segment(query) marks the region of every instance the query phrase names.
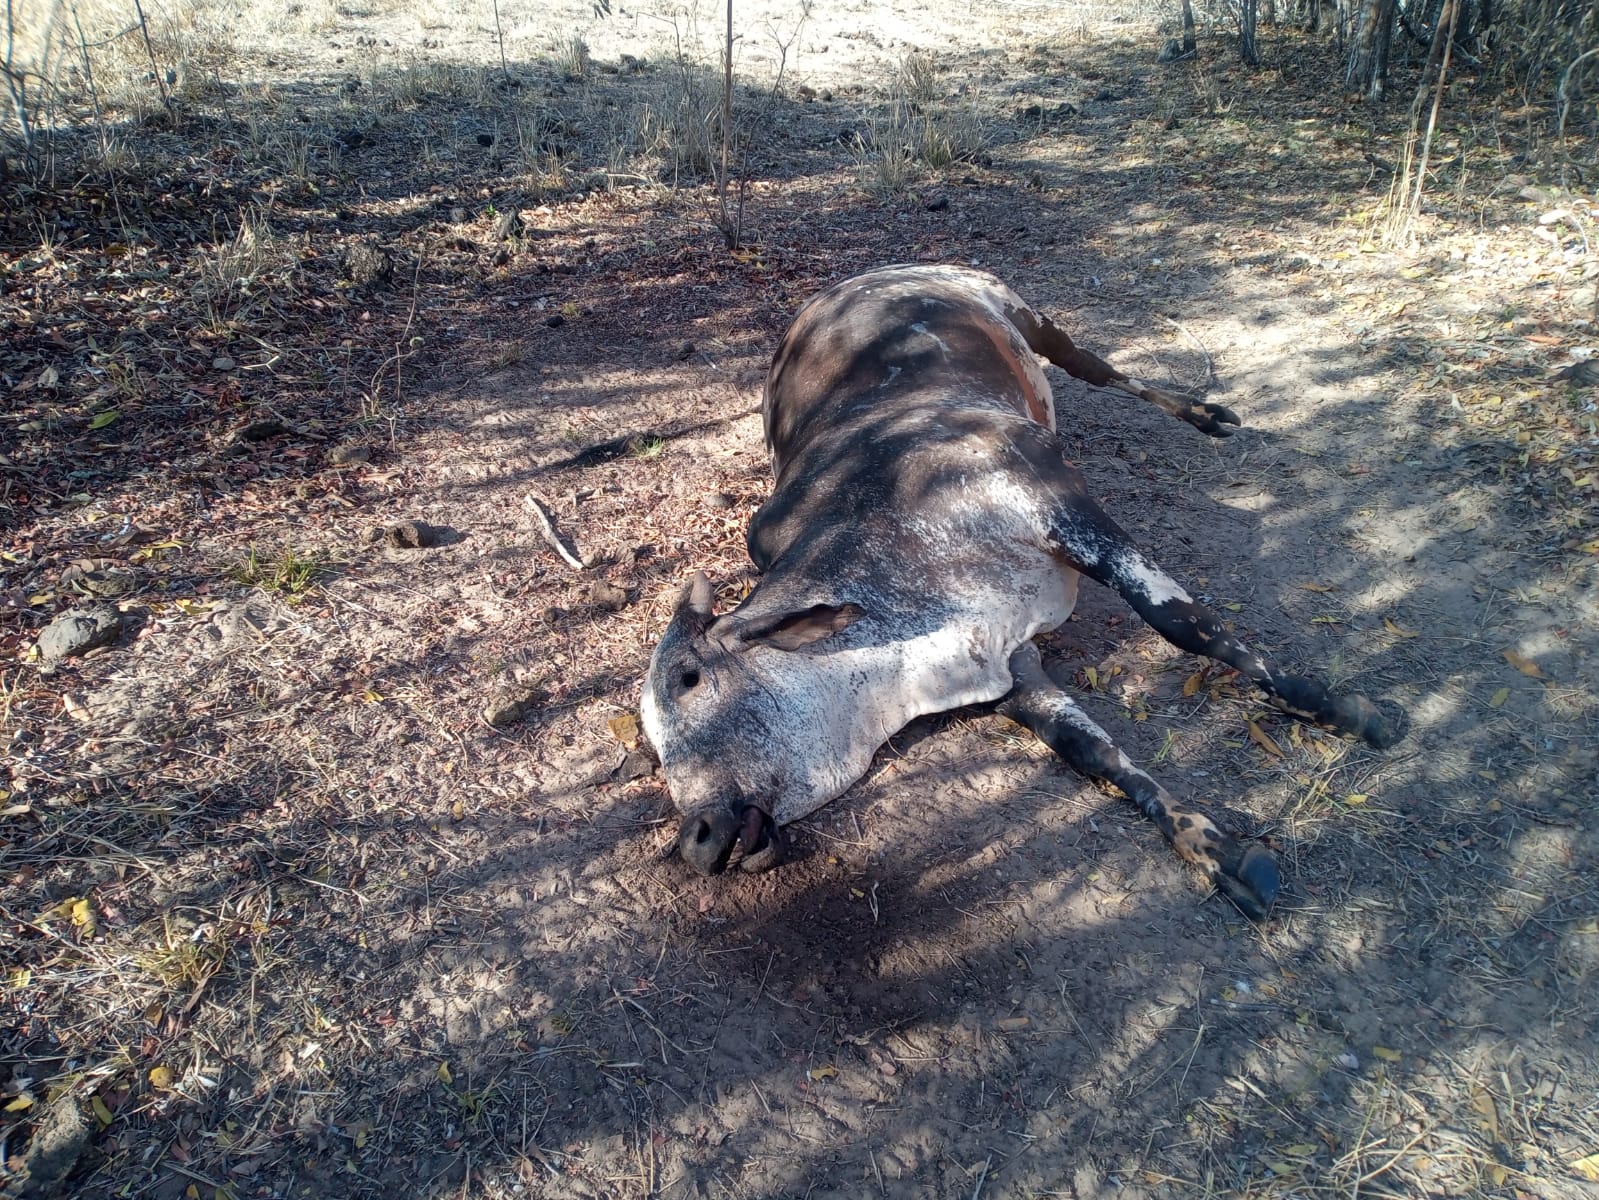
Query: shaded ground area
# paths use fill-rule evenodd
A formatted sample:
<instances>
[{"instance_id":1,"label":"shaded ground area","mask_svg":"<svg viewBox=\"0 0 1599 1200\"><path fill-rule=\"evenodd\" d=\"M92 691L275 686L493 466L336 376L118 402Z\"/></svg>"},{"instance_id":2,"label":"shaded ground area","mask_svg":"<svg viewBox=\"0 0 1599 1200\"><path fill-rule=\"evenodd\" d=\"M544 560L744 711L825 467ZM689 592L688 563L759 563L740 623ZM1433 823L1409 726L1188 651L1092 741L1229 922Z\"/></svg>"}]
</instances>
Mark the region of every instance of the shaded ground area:
<instances>
[{"instance_id":1,"label":"shaded ground area","mask_svg":"<svg viewBox=\"0 0 1599 1200\"><path fill-rule=\"evenodd\" d=\"M726 252L669 101L695 101L706 56L675 60L672 19L563 6L567 26L504 7L511 77L450 61L497 62L495 34L473 21L382 11L284 31L286 50L152 133L181 167L19 191L5 210L5 714L10 776L3 821L7 1171L71 1171L67 1195L971 1196L1261 1194L1587 1196L1599 1171L1599 886L1594 393L1548 377L1594 336L1594 197L1538 176L1522 118L1485 105L1454 127L1421 252L1384 251L1369 238L1395 130L1325 94L1326 48L1282 34L1264 72L1243 75L1219 41L1194 65L1159 66L1155 25L1026 9L1027 36L970 27L968 13L822 6L781 55L787 12L746 40L747 246ZM918 723L894 738L863 783L797 830L800 859L770 877L699 881L663 854L676 820L628 725L649 650L687 573L707 569L730 604L750 582L742 529L769 487L756 407L768 355L797 304L834 277L893 260L979 262L1127 370L1228 403L1249 427L1224 444L1052 372L1067 435L1105 506L1165 564L1272 653L1411 708L1411 738L1384 756L1270 718L1231 678L1169 648L1097 588L1045 649L1053 671L1166 784L1224 806L1284 859L1291 894L1259 930L1202 890L1122 800L1084 784L1013 726L968 712ZM121 639L84 657L43 664L29 650L58 612L99 603L118 610ZM530 495L582 565L569 567L540 532Z\"/></svg>"}]
</instances>

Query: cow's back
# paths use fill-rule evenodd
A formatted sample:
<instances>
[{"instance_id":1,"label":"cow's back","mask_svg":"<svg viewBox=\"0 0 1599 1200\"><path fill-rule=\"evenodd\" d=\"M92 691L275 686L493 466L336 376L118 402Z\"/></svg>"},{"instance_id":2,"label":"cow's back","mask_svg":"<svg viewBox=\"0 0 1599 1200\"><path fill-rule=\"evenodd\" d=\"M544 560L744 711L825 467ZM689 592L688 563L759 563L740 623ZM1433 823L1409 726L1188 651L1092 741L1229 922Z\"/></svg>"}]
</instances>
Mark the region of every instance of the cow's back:
<instances>
[{"instance_id":1,"label":"cow's back","mask_svg":"<svg viewBox=\"0 0 1599 1200\"><path fill-rule=\"evenodd\" d=\"M1026 307L997 278L982 272L950 266L903 265L881 268L834 285L804 305L779 346L767 378L763 407L766 438L777 476L817 438L869 422L889 409L972 403L1012 409L1052 428L1055 420L1050 389L1027 342L1005 314L1007 307Z\"/></svg>"}]
</instances>

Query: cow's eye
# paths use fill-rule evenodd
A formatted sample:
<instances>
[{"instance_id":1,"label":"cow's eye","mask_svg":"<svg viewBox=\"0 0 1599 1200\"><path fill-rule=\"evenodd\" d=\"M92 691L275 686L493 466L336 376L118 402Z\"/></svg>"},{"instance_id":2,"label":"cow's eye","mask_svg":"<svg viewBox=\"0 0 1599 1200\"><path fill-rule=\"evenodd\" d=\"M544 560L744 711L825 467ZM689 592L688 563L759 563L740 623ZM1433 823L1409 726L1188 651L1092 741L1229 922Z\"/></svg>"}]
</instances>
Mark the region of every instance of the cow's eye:
<instances>
[{"instance_id":1,"label":"cow's eye","mask_svg":"<svg viewBox=\"0 0 1599 1200\"><path fill-rule=\"evenodd\" d=\"M686 691L694 688L700 683L700 674L698 670L690 669L684 671L681 676L680 681L682 689Z\"/></svg>"}]
</instances>

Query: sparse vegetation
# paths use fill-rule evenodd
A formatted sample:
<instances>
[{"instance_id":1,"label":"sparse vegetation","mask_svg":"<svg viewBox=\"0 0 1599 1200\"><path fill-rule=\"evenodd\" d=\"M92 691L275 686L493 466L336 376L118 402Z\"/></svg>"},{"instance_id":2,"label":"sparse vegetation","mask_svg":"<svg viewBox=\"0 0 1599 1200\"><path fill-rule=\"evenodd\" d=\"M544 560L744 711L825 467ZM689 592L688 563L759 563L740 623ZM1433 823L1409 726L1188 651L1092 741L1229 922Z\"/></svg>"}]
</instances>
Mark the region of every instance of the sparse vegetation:
<instances>
[{"instance_id":1,"label":"sparse vegetation","mask_svg":"<svg viewBox=\"0 0 1599 1200\"><path fill-rule=\"evenodd\" d=\"M1335 31L1302 32L1294 4L1260 30L1261 71L1242 71L1223 9L1199 5L1195 59L1159 62L1175 2L1027 9L1025 37L982 10L738 4L730 120L723 119L722 14L548 0L482 4L145 5L78 0L40 53L10 42L0 127L0 1027L0 1166L13 1175L58 1103L82 1114L88 1134L59 1195L461 1197L722 1195L1022 1196L1111 1186L1282 1199L1360 1194L1560 1197L1590 1183L1599 902L1593 859L1594 632L1582 604L1599 558L1598 376L1568 352L1593 343L1599 295L1593 72L1579 6L1500 5L1548 34L1454 58L1424 169L1414 251L1379 238L1419 58L1396 46L1394 104L1346 103ZM1148 764L1276 844L1296 889L1279 923L1252 934L1199 894L1138 817L1049 764L1035 745L976 715L914 726L856 795L794 832L804 860L774 877L691 883L659 855L668 804L637 727L638 677L687 574L706 569L726 610L750 587L745 529L769 487L757 395L779 331L804 298L856 268L898 260L983 263L1150 379L1226 391L1256 429L1204 447L1057 379L1065 433L1109 509L1241 625L1421 714L1411 742L1383 759L1260 709L1226 672L1197 673L1085 586L1078 617L1052 639L1090 710ZM47 622L83 606L116 608L122 639L47 669L27 655ZM432 545L367 537L423 515L455 532ZM717 183L749 207L736 253L718 231ZM485 724L487 681L526 702L515 721Z\"/></svg>"}]
</instances>

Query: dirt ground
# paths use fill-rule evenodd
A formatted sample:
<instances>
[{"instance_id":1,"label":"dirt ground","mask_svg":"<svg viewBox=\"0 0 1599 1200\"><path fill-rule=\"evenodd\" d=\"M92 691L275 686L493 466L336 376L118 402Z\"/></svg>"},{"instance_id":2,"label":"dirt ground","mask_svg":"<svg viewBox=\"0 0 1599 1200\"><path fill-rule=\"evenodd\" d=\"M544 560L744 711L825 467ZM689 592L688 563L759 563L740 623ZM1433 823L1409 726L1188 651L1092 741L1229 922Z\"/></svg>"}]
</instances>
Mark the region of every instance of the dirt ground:
<instances>
[{"instance_id":1,"label":"dirt ground","mask_svg":"<svg viewBox=\"0 0 1599 1200\"><path fill-rule=\"evenodd\" d=\"M237 31L223 65L182 78L184 115L150 128L142 197L79 177L33 193L5 219L4 706L10 777L0 808L5 1067L0 1162L16 1195L247 1197L1596 1196L1599 1188L1599 499L1595 391L1550 377L1598 345L1599 193L1564 189L1537 163L1526 111L1462 91L1413 249L1387 248L1374 234L1403 112L1373 115L1327 92L1328 47L1285 30L1266 36L1267 67L1246 74L1216 29L1196 62L1163 64L1155 11L818 0L800 29L792 4L740 3L739 110L750 134L742 248L724 248L678 102L705 103L715 13L506 0L503 50L488 7L297 6L274 28ZM640 678L679 586L703 568L730 604L751 581L742 529L770 486L756 406L767 360L794 308L830 279L894 260L978 263L1128 371L1233 406L1246 428L1225 442L1051 371L1063 428L1102 503L1169 569L1275 655L1409 708L1410 737L1383 755L1285 722L1222 671L1164 645L1114 595L1091 587L1045 657L1140 763L1276 849L1289 886L1272 920L1254 928L1183 866L1124 800L1073 775L1014 725L974 712L921 721L894 737L863 782L795 830L798 859L769 876L701 880L665 853L676 827L662 781L633 747ZM119 610L120 641L49 664L31 648L58 612L96 602ZM531 495L584 567L568 567L540 533Z\"/></svg>"}]
</instances>

